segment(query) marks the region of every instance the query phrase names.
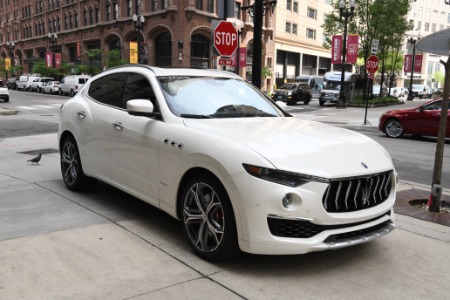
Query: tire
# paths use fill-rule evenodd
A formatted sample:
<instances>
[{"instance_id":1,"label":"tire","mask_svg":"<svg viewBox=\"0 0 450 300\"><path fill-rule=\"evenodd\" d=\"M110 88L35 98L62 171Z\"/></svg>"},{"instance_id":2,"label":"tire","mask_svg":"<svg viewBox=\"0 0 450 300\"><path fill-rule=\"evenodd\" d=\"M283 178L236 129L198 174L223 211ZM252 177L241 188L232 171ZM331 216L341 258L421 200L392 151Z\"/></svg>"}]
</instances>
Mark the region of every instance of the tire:
<instances>
[{"instance_id":1,"label":"tire","mask_svg":"<svg viewBox=\"0 0 450 300\"><path fill-rule=\"evenodd\" d=\"M320 106L324 106L324 101L320 101L319 99L319 104Z\"/></svg>"},{"instance_id":2,"label":"tire","mask_svg":"<svg viewBox=\"0 0 450 300\"><path fill-rule=\"evenodd\" d=\"M403 127L400 121L396 119L391 119L387 121L384 127L384 131L387 136L393 138L398 138L402 136L403 134Z\"/></svg>"},{"instance_id":3,"label":"tire","mask_svg":"<svg viewBox=\"0 0 450 300\"><path fill-rule=\"evenodd\" d=\"M75 140L72 136L68 136L63 142L61 148L60 158L61 170L64 182L66 186L69 190L75 191L79 191L88 189L95 185L97 179L90 178L84 174L82 166L78 148Z\"/></svg>"},{"instance_id":4,"label":"tire","mask_svg":"<svg viewBox=\"0 0 450 300\"><path fill-rule=\"evenodd\" d=\"M5 102L9 102L9 97L8 97L4 99Z\"/></svg>"},{"instance_id":5,"label":"tire","mask_svg":"<svg viewBox=\"0 0 450 300\"><path fill-rule=\"evenodd\" d=\"M45 94L45 90L42 88L41 90L42 94Z\"/></svg>"},{"instance_id":6,"label":"tire","mask_svg":"<svg viewBox=\"0 0 450 300\"><path fill-rule=\"evenodd\" d=\"M179 214L183 223L183 231L191 247L198 256L206 260L213 261L217 261L226 259L238 253L239 249L237 239L237 233L234 215L230 200L224 188L219 180L209 174L200 174L188 180L184 185L179 207Z\"/></svg>"},{"instance_id":7,"label":"tire","mask_svg":"<svg viewBox=\"0 0 450 300\"><path fill-rule=\"evenodd\" d=\"M75 92L74 90L71 90L71 94L70 92L71 97L74 97L76 93Z\"/></svg>"},{"instance_id":8,"label":"tire","mask_svg":"<svg viewBox=\"0 0 450 300\"><path fill-rule=\"evenodd\" d=\"M287 105L290 105L288 106L293 105L295 104L295 102L289 101L288 101L287 100Z\"/></svg>"}]
</instances>

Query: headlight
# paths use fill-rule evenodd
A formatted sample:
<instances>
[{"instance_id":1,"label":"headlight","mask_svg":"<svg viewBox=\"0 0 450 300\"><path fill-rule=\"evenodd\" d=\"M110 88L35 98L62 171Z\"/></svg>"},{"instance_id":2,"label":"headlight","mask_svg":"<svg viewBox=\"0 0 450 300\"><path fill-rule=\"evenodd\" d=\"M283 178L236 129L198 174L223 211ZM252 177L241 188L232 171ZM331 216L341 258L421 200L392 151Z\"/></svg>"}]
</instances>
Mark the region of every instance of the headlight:
<instances>
[{"instance_id":1,"label":"headlight","mask_svg":"<svg viewBox=\"0 0 450 300\"><path fill-rule=\"evenodd\" d=\"M302 174L285 171L280 170L261 167L247 164L243 164L244 169L251 175L261 179L284 185L292 187L296 187L307 183L312 181L328 183L330 181L324 178Z\"/></svg>"}]
</instances>

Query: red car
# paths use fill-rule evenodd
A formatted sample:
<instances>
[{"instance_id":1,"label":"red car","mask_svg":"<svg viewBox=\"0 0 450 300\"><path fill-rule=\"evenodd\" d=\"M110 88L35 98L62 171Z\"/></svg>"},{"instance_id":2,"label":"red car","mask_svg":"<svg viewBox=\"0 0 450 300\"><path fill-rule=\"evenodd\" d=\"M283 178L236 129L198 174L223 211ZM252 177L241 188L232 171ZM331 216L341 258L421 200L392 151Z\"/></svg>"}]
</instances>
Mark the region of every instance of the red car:
<instances>
[{"instance_id":1,"label":"red car","mask_svg":"<svg viewBox=\"0 0 450 300\"><path fill-rule=\"evenodd\" d=\"M378 128L382 131L389 137L396 138L400 137L404 134L410 134L418 136L437 136L438 134L442 103L442 99L433 100L415 108L411 108L399 110L394 110L383 113L380 118ZM450 122L447 121L446 137L450 137ZM447 114L447 120L449 119L450 113Z\"/></svg>"}]
</instances>

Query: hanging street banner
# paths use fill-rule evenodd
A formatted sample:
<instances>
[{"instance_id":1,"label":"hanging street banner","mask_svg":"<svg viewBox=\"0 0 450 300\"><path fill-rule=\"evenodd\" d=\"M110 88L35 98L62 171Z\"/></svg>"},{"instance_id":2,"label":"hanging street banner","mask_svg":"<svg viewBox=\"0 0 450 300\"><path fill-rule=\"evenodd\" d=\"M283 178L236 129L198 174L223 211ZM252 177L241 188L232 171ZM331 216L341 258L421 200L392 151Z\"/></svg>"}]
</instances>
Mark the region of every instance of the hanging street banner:
<instances>
[{"instance_id":1,"label":"hanging street banner","mask_svg":"<svg viewBox=\"0 0 450 300\"><path fill-rule=\"evenodd\" d=\"M5 65L5 70L7 71L11 69L11 60L10 58L6 58L4 59Z\"/></svg>"},{"instance_id":2,"label":"hanging street banner","mask_svg":"<svg viewBox=\"0 0 450 300\"><path fill-rule=\"evenodd\" d=\"M61 58L61 53L54 53L55 57L55 68L58 69L60 68L61 62L62 61Z\"/></svg>"},{"instance_id":3,"label":"hanging street banner","mask_svg":"<svg viewBox=\"0 0 450 300\"><path fill-rule=\"evenodd\" d=\"M244 47L240 48L239 49L239 67L241 68L245 68L247 65L247 61L246 63L247 57L247 49Z\"/></svg>"},{"instance_id":4,"label":"hanging street banner","mask_svg":"<svg viewBox=\"0 0 450 300\"><path fill-rule=\"evenodd\" d=\"M414 70L415 73L421 73L422 71L422 65L423 55L421 54L417 55L415 55Z\"/></svg>"},{"instance_id":5,"label":"hanging street banner","mask_svg":"<svg viewBox=\"0 0 450 300\"><path fill-rule=\"evenodd\" d=\"M51 68L52 66L53 68L53 53L51 52L46 52L46 66Z\"/></svg>"},{"instance_id":6,"label":"hanging street banner","mask_svg":"<svg viewBox=\"0 0 450 300\"><path fill-rule=\"evenodd\" d=\"M359 39L359 35L355 34L349 34L347 38L347 50L346 63L351 64L356 64L358 56L358 51L359 43L358 45Z\"/></svg>"},{"instance_id":7,"label":"hanging street banner","mask_svg":"<svg viewBox=\"0 0 450 300\"><path fill-rule=\"evenodd\" d=\"M341 58L342 50L342 43L343 39L342 35L336 35L332 36L331 54L332 58L332 64L341 64L342 62Z\"/></svg>"},{"instance_id":8,"label":"hanging street banner","mask_svg":"<svg viewBox=\"0 0 450 300\"><path fill-rule=\"evenodd\" d=\"M130 48L130 59L129 57L130 64L137 64L138 62L138 43L136 42L131 41L129 42Z\"/></svg>"},{"instance_id":9,"label":"hanging street banner","mask_svg":"<svg viewBox=\"0 0 450 300\"><path fill-rule=\"evenodd\" d=\"M423 55L421 54L417 54L419 55L415 55L414 64L414 70L413 72L417 73L421 73L422 69L422 65ZM410 54L408 54L404 56L404 72L406 73L410 73L412 68L411 69L412 61L412 55Z\"/></svg>"}]
</instances>

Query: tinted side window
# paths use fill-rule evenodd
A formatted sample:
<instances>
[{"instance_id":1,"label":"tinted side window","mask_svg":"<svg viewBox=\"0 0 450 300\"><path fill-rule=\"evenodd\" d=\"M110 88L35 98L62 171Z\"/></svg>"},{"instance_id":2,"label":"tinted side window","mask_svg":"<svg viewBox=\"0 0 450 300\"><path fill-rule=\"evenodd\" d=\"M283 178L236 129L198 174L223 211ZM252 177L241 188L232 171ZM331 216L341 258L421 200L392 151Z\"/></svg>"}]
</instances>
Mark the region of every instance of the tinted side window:
<instances>
[{"instance_id":1,"label":"tinted side window","mask_svg":"<svg viewBox=\"0 0 450 300\"><path fill-rule=\"evenodd\" d=\"M87 78L78 78L78 84L85 84L87 80L85 79Z\"/></svg>"},{"instance_id":2,"label":"tinted side window","mask_svg":"<svg viewBox=\"0 0 450 300\"><path fill-rule=\"evenodd\" d=\"M107 75L92 82L89 88L88 92L89 96L100 102L117 107L121 107L122 101L122 94L125 81L127 73L116 73L114 74Z\"/></svg>"},{"instance_id":3,"label":"tinted side window","mask_svg":"<svg viewBox=\"0 0 450 300\"><path fill-rule=\"evenodd\" d=\"M154 93L149 81L146 77L140 74L136 73L129 73L126 82L123 92L122 103L122 108L126 108L126 101L133 99L147 99L153 102L156 111L157 105L155 99Z\"/></svg>"}]
</instances>

